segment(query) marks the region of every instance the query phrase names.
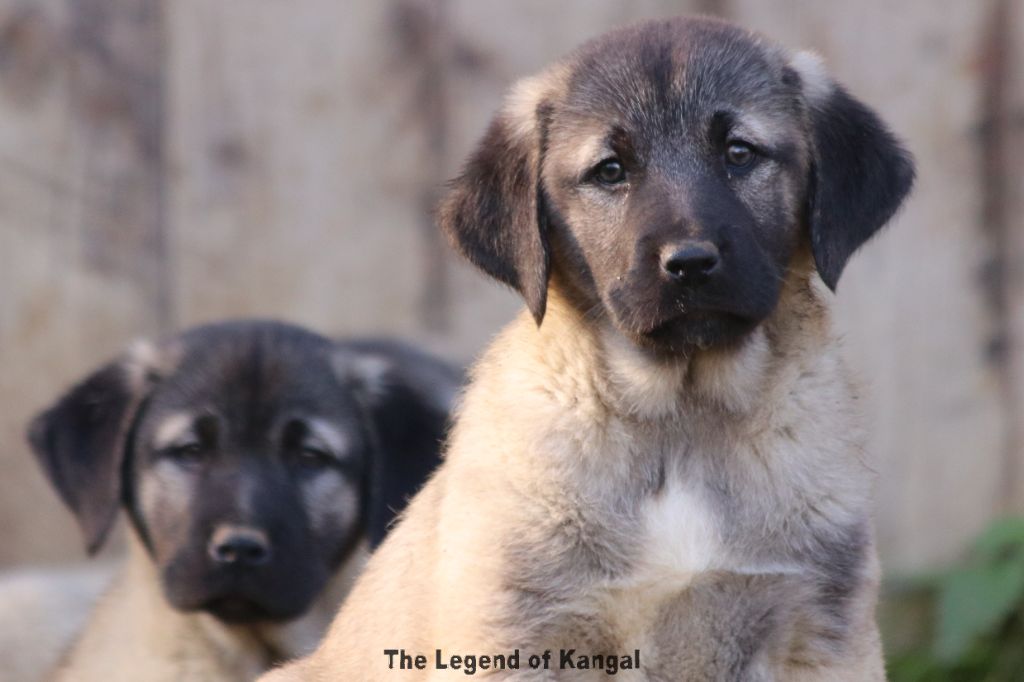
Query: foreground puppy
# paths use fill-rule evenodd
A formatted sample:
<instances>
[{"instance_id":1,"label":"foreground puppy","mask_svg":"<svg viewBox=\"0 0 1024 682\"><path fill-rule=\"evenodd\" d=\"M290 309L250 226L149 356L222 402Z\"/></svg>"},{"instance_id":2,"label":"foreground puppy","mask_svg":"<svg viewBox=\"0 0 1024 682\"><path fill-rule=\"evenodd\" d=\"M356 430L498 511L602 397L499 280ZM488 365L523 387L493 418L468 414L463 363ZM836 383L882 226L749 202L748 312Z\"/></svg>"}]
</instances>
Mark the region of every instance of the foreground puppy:
<instances>
[{"instance_id":1,"label":"foreground puppy","mask_svg":"<svg viewBox=\"0 0 1024 682\"><path fill-rule=\"evenodd\" d=\"M61 669L61 680L250 680L274 662L310 651L318 641L372 547L382 539L392 517L436 465L450 402L458 386L458 374L439 362L398 344L383 342L335 343L294 326L248 321L201 327L159 344L142 344L85 379L32 424L30 440L49 478L81 524L90 552L101 546L120 506L125 509L133 527L130 556L122 574L102 600Z\"/></svg>"},{"instance_id":2,"label":"foreground puppy","mask_svg":"<svg viewBox=\"0 0 1024 682\"><path fill-rule=\"evenodd\" d=\"M417 679L478 673L564 679L605 679L611 670L630 680L871 680L885 676L873 614L878 577L871 523L870 481L850 385L831 332L828 301L849 256L891 217L912 184L913 163L876 116L827 77L816 60L724 23L703 19L654 22L606 35L515 89L441 207L440 224L467 259L522 294L530 311L510 325L479 361L454 427L443 466L409 505L404 518L369 564L316 654L268 678L278 681Z\"/></svg>"}]
</instances>

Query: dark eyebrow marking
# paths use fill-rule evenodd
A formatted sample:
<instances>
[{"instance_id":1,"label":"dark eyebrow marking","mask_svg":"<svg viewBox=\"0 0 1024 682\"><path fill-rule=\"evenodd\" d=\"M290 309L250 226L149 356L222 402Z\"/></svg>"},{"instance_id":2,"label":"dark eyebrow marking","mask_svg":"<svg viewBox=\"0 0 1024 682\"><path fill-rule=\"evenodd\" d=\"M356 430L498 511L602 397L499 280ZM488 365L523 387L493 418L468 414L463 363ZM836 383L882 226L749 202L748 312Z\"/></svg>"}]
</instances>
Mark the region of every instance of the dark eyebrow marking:
<instances>
[{"instance_id":1,"label":"dark eyebrow marking","mask_svg":"<svg viewBox=\"0 0 1024 682\"><path fill-rule=\"evenodd\" d=\"M636 152L631 135L620 125L614 126L606 137L605 143L622 161L628 165L635 164L637 159Z\"/></svg>"},{"instance_id":2,"label":"dark eyebrow marking","mask_svg":"<svg viewBox=\"0 0 1024 682\"><path fill-rule=\"evenodd\" d=\"M332 441L329 434L325 436L321 430L317 429L316 422L326 423L326 420L297 416L293 416L286 422L281 432L281 443L285 448L294 450L309 445L322 449L331 459L343 464L351 454L350 449L350 443L346 440L340 443ZM345 434L338 430L339 438L346 438Z\"/></svg>"},{"instance_id":3,"label":"dark eyebrow marking","mask_svg":"<svg viewBox=\"0 0 1024 682\"><path fill-rule=\"evenodd\" d=\"M781 164L791 164L796 162L798 154L798 145L793 141L788 139L772 140L758 138L744 140L753 146L760 154ZM712 144L724 144L734 129L743 126L742 117L739 113L731 110L718 110L712 115L709 130L709 137Z\"/></svg>"},{"instance_id":4,"label":"dark eyebrow marking","mask_svg":"<svg viewBox=\"0 0 1024 682\"><path fill-rule=\"evenodd\" d=\"M220 427L219 419L215 415L207 414L201 414L194 420L193 427L197 436L202 443L207 446L215 446L218 442Z\"/></svg>"},{"instance_id":5,"label":"dark eyebrow marking","mask_svg":"<svg viewBox=\"0 0 1024 682\"><path fill-rule=\"evenodd\" d=\"M289 418L283 428L280 436L283 446L287 448L294 448L298 447L305 436L308 429L305 421L299 418Z\"/></svg>"},{"instance_id":6,"label":"dark eyebrow marking","mask_svg":"<svg viewBox=\"0 0 1024 682\"><path fill-rule=\"evenodd\" d=\"M726 138L731 130L735 126L736 114L730 111L718 110L712 115L708 131L709 136L709 140L713 145L724 143Z\"/></svg>"},{"instance_id":7,"label":"dark eyebrow marking","mask_svg":"<svg viewBox=\"0 0 1024 682\"><path fill-rule=\"evenodd\" d=\"M636 165L636 156L631 136L621 125L615 124L603 138L601 144L602 148L611 150L611 154L602 154L600 158L593 161L589 168L584 169L575 182L579 183L586 183L591 178L596 167L595 165L614 157L623 162L628 168Z\"/></svg>"}]
</instances>

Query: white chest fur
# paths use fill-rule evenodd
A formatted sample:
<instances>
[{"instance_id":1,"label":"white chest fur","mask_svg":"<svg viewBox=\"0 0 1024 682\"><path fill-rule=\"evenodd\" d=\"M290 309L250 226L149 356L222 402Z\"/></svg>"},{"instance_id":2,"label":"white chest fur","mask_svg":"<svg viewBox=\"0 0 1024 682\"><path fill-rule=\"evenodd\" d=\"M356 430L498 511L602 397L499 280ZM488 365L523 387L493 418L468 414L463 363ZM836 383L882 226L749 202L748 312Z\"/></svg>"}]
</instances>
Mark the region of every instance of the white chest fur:
<instances>
[{"instance_id":1,"label":"white chest fur","mask_svg":"<svg viewBox=\"0 0 1024 682\"><path fill-rule=\"evenodd\" d=\"M644 501L640 513L643 540L631 580L640 588L650 585L671 590L682 588L697 574L720 566L723 549L713 512L700 490L682 483L668 483L663 490Z\"/></svg>"},{"instance_id":2,"label":"white chest fur","mask_svg":"<svg viewBox=\"0 0 1024 682\"><path fill-rule=\"evenodd\" d=\"M640 539L630 572L609 583L602 592L602 619L611 625L618 639L629 648L649 649L653 621L661 606L686 589L701 573L719 568L723 558L723 545L712 509L700 490L676 480L644 501L639 511Z\"/></svg>"},{"instance_id":3,"label":"white chest fur","mask_svg":"<svg viewBox=\"0 0 1024 682\"><path fill-rule=\"evenodd\" d=\"M743 559L729 548L722 531L723 517L706 490L677 479L643 502L640 510L641 538L630 571L602 590L601 619L610 625L615 637L625 650L639 649L655 656L661 647L659 619L665 608L678 599L710 572L738 575L781 575L802 573L806 569L791 563L758 563Z\"/></svg>"}]
</instances>

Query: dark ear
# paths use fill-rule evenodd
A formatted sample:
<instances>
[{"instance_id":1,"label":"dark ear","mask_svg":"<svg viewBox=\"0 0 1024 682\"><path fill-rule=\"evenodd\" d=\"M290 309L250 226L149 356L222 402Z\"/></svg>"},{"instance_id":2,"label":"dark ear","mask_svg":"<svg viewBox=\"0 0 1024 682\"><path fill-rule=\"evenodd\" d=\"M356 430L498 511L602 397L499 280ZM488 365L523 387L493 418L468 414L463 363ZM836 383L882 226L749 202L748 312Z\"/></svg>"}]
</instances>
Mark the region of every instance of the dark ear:
<instances>
[{"instance_id":1,"label":"dark ear","mask_svg":"<svg viewBox=\"0 0 1024 682\"><path fill-rule=\"evenodd\" d=\"M33 419L28 430L29 442L44 472L62 500L75 516L85 537L87 551L92 555L101 547L115 518L121 499L121 468L124 460L128 435L138 409L145 395L149 381L146 371L136 364L136 359L127 357L102 367L72 388L54 405Z\"/></svg>"},{"instance_id":2,"label":"dark ear","mask_svg":"<svg viewBox=\"0 0 1024 682\"><path fill-rule=\"evenodd\" d=\"M876 115L834 82L813 80L826 78L818 69L817 73L800 73L810 109L813 155L808 191L808 209L811 245L818 272L830 289L834 290L845 266L851 255L890 219L911 189L915 175L912 157Z\"/></svg>"},{"instance_id":3,"label":"dark ear","mask_svg":"<svg viewBox=\"0 0 1024 682\"><path fill-rule=\"evenodd\" d=\"M542 322L546 306L549 260L546 231L547 227L539 180L547 108L539 103L531 107L520 107L520 114L508 109L497 115L439 207L438 218L441 228L454 248L485 273L516 290L521 294L538 325Z\"/></svg>"},{"instance_id":4,"label":"dark ear","mask_svg":"<svg viewBox=\"0 0 1024 682\"><path fill-rule=\"evenodd\" d=\"M445 363L403 344L385 341L359 341L340 344L335 366L356 387L368 422L367 427L373 447L365 481L364 498L364 513L370 545L375 548L385 537L393 521L440 463L443 446L449 424L449 413L462 381L462 373Z\"/></svg>"}]
</instances>

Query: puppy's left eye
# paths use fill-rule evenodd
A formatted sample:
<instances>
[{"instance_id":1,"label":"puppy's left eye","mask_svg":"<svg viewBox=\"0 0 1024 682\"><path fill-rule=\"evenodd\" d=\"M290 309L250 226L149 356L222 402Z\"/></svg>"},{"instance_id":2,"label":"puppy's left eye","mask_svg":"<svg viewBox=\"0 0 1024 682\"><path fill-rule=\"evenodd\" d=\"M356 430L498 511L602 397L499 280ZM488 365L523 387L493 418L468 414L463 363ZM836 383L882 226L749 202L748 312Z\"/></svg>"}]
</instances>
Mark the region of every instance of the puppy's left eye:
<instances>
[{"instance_id":1,"label":"puppy's left eye","mask_svg":"<svg viewBox=\"0 0 1024 682\"><path fill-rule=\"evenodd\" d=\"M597 182L602 185L611 186L620 184L626 180L626 171L624 166L620 160L616 158L610 158L602 161L594 167L591 173L591 177Z\"/></svg>"},{"instance_id":2,"label":"puppy's left eye","mask_svg":"<svg viewBox=\"0 0 1024 682\"><path fill-rule=\"evenodd\" d=\"M728 143L725 153L725 160L727 167L731 170L738 171L745 170L752 166L757 157L757 153L751 145L741 140L735 140Z\"/></svg>"}]
</instances>

